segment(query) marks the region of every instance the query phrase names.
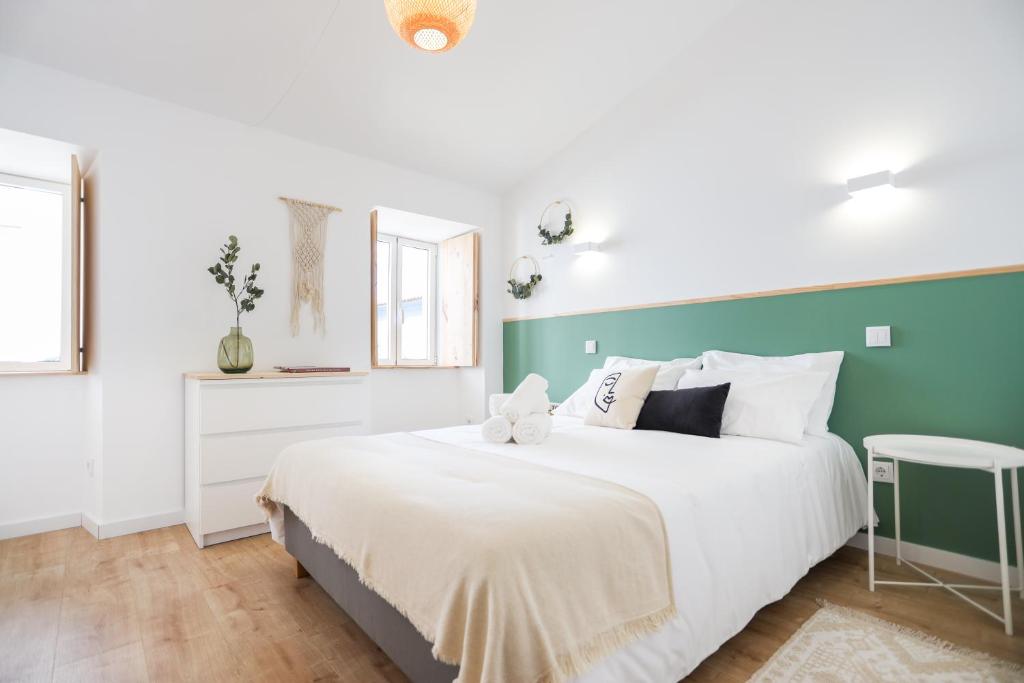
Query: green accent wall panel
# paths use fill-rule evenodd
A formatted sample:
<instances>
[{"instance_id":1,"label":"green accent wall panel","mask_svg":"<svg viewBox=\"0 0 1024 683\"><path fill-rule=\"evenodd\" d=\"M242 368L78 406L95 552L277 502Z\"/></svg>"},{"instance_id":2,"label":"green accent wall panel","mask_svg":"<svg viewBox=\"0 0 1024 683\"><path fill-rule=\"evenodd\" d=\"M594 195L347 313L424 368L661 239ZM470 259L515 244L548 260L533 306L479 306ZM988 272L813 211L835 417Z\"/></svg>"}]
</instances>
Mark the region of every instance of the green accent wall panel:
<instances>
[{"instance_id":1,"label":"green accent wall panel","mask_svg":"<svg viewBox=\"0 0 1024 683\"><path fill-rule=\"evenodd\" d=\"M846 351L829 428L852 444L864 462L863 436L879 433L922 433L984 440L1024 447L1024 273L1010 273L601 313L504 322L504 385L509 391L530 371L548 378L552 401L564 400L608 354L658 359L695 356L706 350L717 349L764 355L781 355L830 350ZM998 560L993 481L986 473L903 465L901 469L903 540L990 560ZM876 509L881 519L879 534L892 537L893 512L892 485L876 484ZM892 348L865 348L865 326L892 325ZM584 355L584 340L598 339L598 355Z\"/></svg>"}]
</instances>

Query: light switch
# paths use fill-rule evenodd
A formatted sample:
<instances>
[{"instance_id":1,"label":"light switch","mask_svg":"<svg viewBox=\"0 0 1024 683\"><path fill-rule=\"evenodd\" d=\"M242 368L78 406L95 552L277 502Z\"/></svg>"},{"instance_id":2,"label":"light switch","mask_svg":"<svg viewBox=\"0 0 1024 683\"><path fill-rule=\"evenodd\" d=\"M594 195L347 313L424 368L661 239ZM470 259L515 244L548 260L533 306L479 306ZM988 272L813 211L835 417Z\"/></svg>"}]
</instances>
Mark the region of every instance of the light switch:
<instances>
[{"instance_id":1,"label":"light switch","mask_svg":"<svg viewBox=\"0 0 1024 683\"><path fill-rule=\"evenodd\" d=\"M891 326L873 326L871 327L866 327L866 347L891 347Z\"/></svg>"},{"instance_id":2,"label":"light switch","mask_svg":"<svg viewBox=\"0 0 1024 683\"><path fill-rule=\"evenodd\" d=\"M585 354L597 354L597 340L585 340Z\"/></svg>"}]
</instances>

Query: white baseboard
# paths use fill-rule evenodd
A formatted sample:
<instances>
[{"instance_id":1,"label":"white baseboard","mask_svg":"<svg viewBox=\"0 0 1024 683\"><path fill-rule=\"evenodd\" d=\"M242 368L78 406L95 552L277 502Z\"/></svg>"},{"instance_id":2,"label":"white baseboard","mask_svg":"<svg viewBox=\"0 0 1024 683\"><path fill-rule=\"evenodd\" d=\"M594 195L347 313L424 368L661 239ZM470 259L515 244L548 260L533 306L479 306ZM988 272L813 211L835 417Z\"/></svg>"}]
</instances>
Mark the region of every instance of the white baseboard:
<instances>
[{"instance_id":1,"label":"white baseboard","mask_svg":"<svg viewBox=\"0 0 1024 683\"><path fill-rule=\"evenodd\" d=\"M184 510L176 510L143 517L125 519L112 522L98 522L85 513L71 513L45 518L0 524L0 540L13 538L63 529L81 526L98 539L105 539L184 523Z\"/></svg>"},{"instance_id":2,"label":"white baseboard","mask_svg":"<svg viewBox=\"0 0 1024 683\"><path fill-rule=\"evenodd\" d=\"M185 513L184 509L180 509L136 518L131 518L110 522L91 523L95 524L97 528L95 535L98 539L104 539L176 525L184 523Z\"/></svg>"},{"instance_id":3,"label":"white baseboard","mask_svg":"<svg viewBox=\"0 0 1024 683\"><path fill-rule=\"evenodd\" d=\"M999 563L904 541L900 543L903 557L910 561L996 583L1000 582L1000 567ZM895 539L875 535L875 553L891 556L895 556ZM868 538L866 533L860 532L848 541L847 545L865 550L867 549ZM1014 572L1014 558L1010 557L1011 576ZM1015 580L1011 580L1011 584L1015 584Z\"/></svg>"},{"instance_id":4,"label":"white baseboard","mask_svg":"<svg viewBox=\"0 0 1024 683\"><path fill-rule=\"evenodd\" d=\"M82 526L97 539L104 539L171 526L184 523L184 509L136 518L125 519L112 522L100 522L83 513L71 513L45 518L0 524L0 540Z\"/></svg>"},{"instance_id":5,"label":"white baseboard","mask_svg":"<svg viewBox=\"0 0 1024 683\"><path fill-rule=\"evenodd\" d=\"M81 526L87 530L94 538L99 538L99 527L98 523L85 513L82 513L81 518Z\"/></svg>"},{"instance_id":6,"label":"white baseboard","mask_svg":"<svg viewBox=\"0 0 1024 683\"><path fill-rule=\"evenodd\" d=\"M0 524L0 540L8 539L35 534L64 529L77 527L82 524L82 515L78 513L68 513L60 515L44 518Z\"/></svg>"}]
</instances>

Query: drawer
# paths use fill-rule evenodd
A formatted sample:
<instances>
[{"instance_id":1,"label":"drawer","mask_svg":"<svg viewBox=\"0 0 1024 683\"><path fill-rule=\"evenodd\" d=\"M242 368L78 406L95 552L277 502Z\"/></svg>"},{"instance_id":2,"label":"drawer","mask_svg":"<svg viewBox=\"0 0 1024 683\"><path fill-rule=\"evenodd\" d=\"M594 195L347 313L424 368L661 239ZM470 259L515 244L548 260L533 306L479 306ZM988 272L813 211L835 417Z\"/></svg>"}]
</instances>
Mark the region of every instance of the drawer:
<instances>
[{"instance_id":1,"label":"drawer","mask_svg":"<svg viewBox=\"0 0 1024 683\"><path fill-rule=\"evenodd\" d=\"M263 478L211 485L201 487L201 533L206 534L252 525L266 521L263 510L255 503L255 496L263 486Z\"/></svg>"},{"instance_id":2,"label":"drawer","mask_svg":"<svg viewBox=\"0 0 1024 683\"><path fill-rule=\"evenodd\" d=\"M200 437L201 459L200 485L266 476L281 450L289 445L302 441L365 433L365 427L358 423L352 425L321 428L282 430L278 431L207 435Z\"/></svg>"},{"instance_id":3,"label":"drawer","mask_svg":"<svg viewBox=\"0 0 1024 683\"><path fill-rule=\"evenodd\" d=\"M201 410L199 434L208 434L337 424L355 421L365 422L365 413L368 400L365 382L362 378L344 379L330 379L321 380L229 381L210 382L202 385L200 394Z\"/></svg>"}]
</instances>

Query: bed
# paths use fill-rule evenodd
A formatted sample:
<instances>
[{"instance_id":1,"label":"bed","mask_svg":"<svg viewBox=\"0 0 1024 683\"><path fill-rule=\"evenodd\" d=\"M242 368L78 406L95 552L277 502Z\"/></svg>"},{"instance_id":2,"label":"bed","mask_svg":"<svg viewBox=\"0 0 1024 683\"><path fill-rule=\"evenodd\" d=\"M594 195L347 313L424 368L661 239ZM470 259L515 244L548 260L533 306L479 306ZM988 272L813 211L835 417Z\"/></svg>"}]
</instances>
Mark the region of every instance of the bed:
<instances>
[{"instance_id":1,"label":"bed","mask_svg":"<svg viewBox=\"0 0 1024 683\"><path fill-rule=\"evenodd\" d=\"M540 446L483 443L477 425L416 432L406 437L436 446L481 451L556 470L619 484L652 500L662 517L671 565L671 581L677 613L664 624L592 663L575 680L588 683L612 683L626 680L665 683L682 679L722 644L742 629L760 608L783 597L811 567L833 553L866 524L866 477L852 448L837 435L807 436L800 445L750 437L726 436L716 439L653 431L620 430L587 426L578 418L557 417L550 437ZM361 583L355 571L324 546L315 542L299 511L280 505L271 522L276 537L414 682L453 681L458 668L432 660L430 643L394 608ZM346 437L295 444L295 456L338 453L346 448Z\"/></svg>"}]
</instances>

